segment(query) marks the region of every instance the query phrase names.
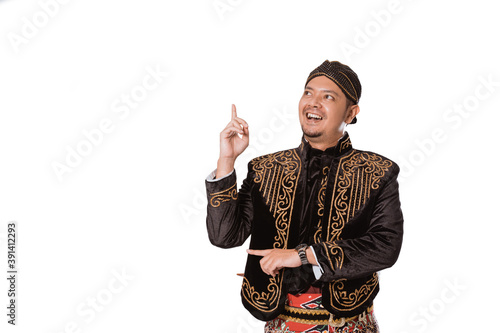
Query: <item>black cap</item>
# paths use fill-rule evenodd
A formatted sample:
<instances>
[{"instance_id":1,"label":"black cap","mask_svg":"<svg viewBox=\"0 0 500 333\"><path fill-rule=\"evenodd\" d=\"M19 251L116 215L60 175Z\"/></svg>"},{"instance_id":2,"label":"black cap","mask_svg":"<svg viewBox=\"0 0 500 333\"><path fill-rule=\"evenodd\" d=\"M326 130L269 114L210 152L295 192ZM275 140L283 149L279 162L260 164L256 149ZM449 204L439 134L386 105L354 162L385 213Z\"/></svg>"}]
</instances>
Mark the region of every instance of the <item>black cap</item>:
<instances>
[{"instance_id":1,"label":"black cap","mask_svg":"<svg viewBox=\"0 0 500 333\"><path fill-rule=\"evenodd\" d=\"M361 84L356 73L348 66L336 61L325 60L321 65L312 71L307 79L306 84L315 77L320 76L325 76L327 77L339 86L349 100L351 100L354 104L358 104L361 94ZM356 116L351 122L352 125L357 122Z\"/></svg>"}]
</instances>

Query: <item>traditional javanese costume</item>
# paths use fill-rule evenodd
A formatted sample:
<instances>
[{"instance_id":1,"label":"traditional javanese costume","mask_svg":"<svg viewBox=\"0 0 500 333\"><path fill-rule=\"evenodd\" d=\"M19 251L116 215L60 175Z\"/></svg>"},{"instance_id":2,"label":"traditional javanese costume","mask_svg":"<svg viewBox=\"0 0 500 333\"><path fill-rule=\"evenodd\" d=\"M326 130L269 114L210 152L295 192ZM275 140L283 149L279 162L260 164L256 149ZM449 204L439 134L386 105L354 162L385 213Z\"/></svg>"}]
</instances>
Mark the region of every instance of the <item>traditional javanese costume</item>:
<instances>
[{"instance_id":1,"label":"traditional javanese costume","mask_svg":"<svg viewBox=\"0 0 500 333\"><path fill-rule=\"evenodd\" d=\"M313 248L323 273L317 282L309 265L296 268L284 268L274 278L261 271L258 256L248 256L241 292L243 304L259 320L270 320L284 313L287 293L304 292L309 285L322 286L322 306L337 318L349 317L362 313L371 305L379 289L379 281L377 272L394 264L399 254L403 233L403 218L400 206L397 178L399 167L392 161L376 153L353 149L346 131L335 147L322 151L312 148L304 138L299 147L255 158L248 164L248 175L238 193L235 173L215 182L206 182L208 201L207 227L210 241L215 245L223 248L240 247L251 234L250 249L292 249L302 243L308 244Z\"/></svg>"},{"instance_id":2,"label":"traditional javanese costume","mask_svg":"<svg viewBox=\"0 0 500 333\"><path fill-rule=\"evenodd\" d=\"M229 248L242 245L250 235L250 249L293 249L300 244L305 243L312 247L322 273L317 279L310 264L294 268L282 268L275 277L265 274L260 267L260 256L248 255L241 291L242 303L255 318L269 322L266 326L267 332L286 332L277 326L287 321L314 325L306 331L322 331L323 326L328 333L331 326L343 327L342 332L354 331L355 325L360 332L377 332L372 310L373 301L379 290L378 271L391 266L396 262L401 248L403 233L403 218L400 206L397 178L399 168L396 163L376 153L354 149L346 131L335 146L322 151L314 148L303 137L299 147L255 158L249 162L247 176L238 192L235 172L217 180L206 181L208 203L207 226L210 241L218 247ZM309 300L294 298L313 289L319 293L308 294ZM365 324L358 324L361 316Z\"/></svg>"}]
</instances>

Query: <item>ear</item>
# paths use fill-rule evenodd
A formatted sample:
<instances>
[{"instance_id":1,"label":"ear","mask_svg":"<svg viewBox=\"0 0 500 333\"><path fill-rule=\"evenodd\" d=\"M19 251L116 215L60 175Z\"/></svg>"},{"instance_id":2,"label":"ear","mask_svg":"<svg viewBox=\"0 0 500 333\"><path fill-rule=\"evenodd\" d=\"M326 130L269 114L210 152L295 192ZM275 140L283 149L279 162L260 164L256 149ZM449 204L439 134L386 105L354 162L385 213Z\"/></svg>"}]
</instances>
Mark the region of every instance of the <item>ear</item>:
<instances>
[{"instance_id":1,"label":"ear","mask_svg":"<svg viewBox=\"0 0 500 333\"><path fill-rule=\"evenodd\" d=\"M346 124L350 124L354 118L360 111L359 105L351 105L346 112L345 122Z\"/></svg>"}]
</instances>

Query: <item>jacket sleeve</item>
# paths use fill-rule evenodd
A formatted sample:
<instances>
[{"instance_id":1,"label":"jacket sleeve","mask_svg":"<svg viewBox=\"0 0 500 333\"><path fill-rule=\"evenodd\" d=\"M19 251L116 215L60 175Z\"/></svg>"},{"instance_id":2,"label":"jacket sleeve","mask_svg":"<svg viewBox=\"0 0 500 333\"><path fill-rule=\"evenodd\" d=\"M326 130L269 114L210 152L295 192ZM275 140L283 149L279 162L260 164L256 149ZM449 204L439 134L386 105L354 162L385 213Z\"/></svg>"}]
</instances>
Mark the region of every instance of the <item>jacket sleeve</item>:
<instances>
[{"instance_id":1,"label":"jacket sleeve","mask_svg":"<svg viewBox=\"0 0 500 333\"><path fill-rule=\"evenodd\" d=\"M376 199L366 232L357 238L343 239L332 242L323 242L312 245L320 265L324 272L318 281L329 282L339 279L346 278L351 279L366 276L392 266L396 261L399 255L402 243L403 233L403 217L400 205L397 177L400 168L396 165L394 169L381 189Z\"/></svg>"},{"instance_id":2,"label":"jacket sleeve","mask_svg":"<svg viewBox=\"0 0 500 333\"><path fill-rule=\"evenodd\" d=\"M226 248L241 246L250 235L253 212L251 194L251 182L248 176L243 183L239 191L237 191L237 184L235 171L231 175L216 181L205 181L208 202L207 207L207 229L210 242L217 247Z\"/></svg>"}]
</instances>

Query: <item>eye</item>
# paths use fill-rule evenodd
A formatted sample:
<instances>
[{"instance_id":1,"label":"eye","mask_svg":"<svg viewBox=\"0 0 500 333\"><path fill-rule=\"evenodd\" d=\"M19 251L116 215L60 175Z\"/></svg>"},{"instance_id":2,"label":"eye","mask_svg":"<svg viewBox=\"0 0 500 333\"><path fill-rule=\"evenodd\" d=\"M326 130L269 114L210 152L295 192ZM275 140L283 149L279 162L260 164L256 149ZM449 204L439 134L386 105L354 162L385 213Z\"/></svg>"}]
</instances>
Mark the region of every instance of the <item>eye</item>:
<instances>
[{"instance_id":1,"label":"eye","mask_svg":"<svg viewBox=\"0 0 500 333\"><path fill-rule=\"evenodd\" d=\"M305 92L304 90L304 96L308 96L311 95L311 92L306 90Z\"/></svg>"},{"instance_id":2,"label":"eye","mask_svg":"<svg viewBox=\"0 0 500 333\"><path fill-rule=\"evenodd\" d=\"M335 98L331 95L325 95L325 98L331 100L335 100Z\"/></svg>"}]
</instances>

